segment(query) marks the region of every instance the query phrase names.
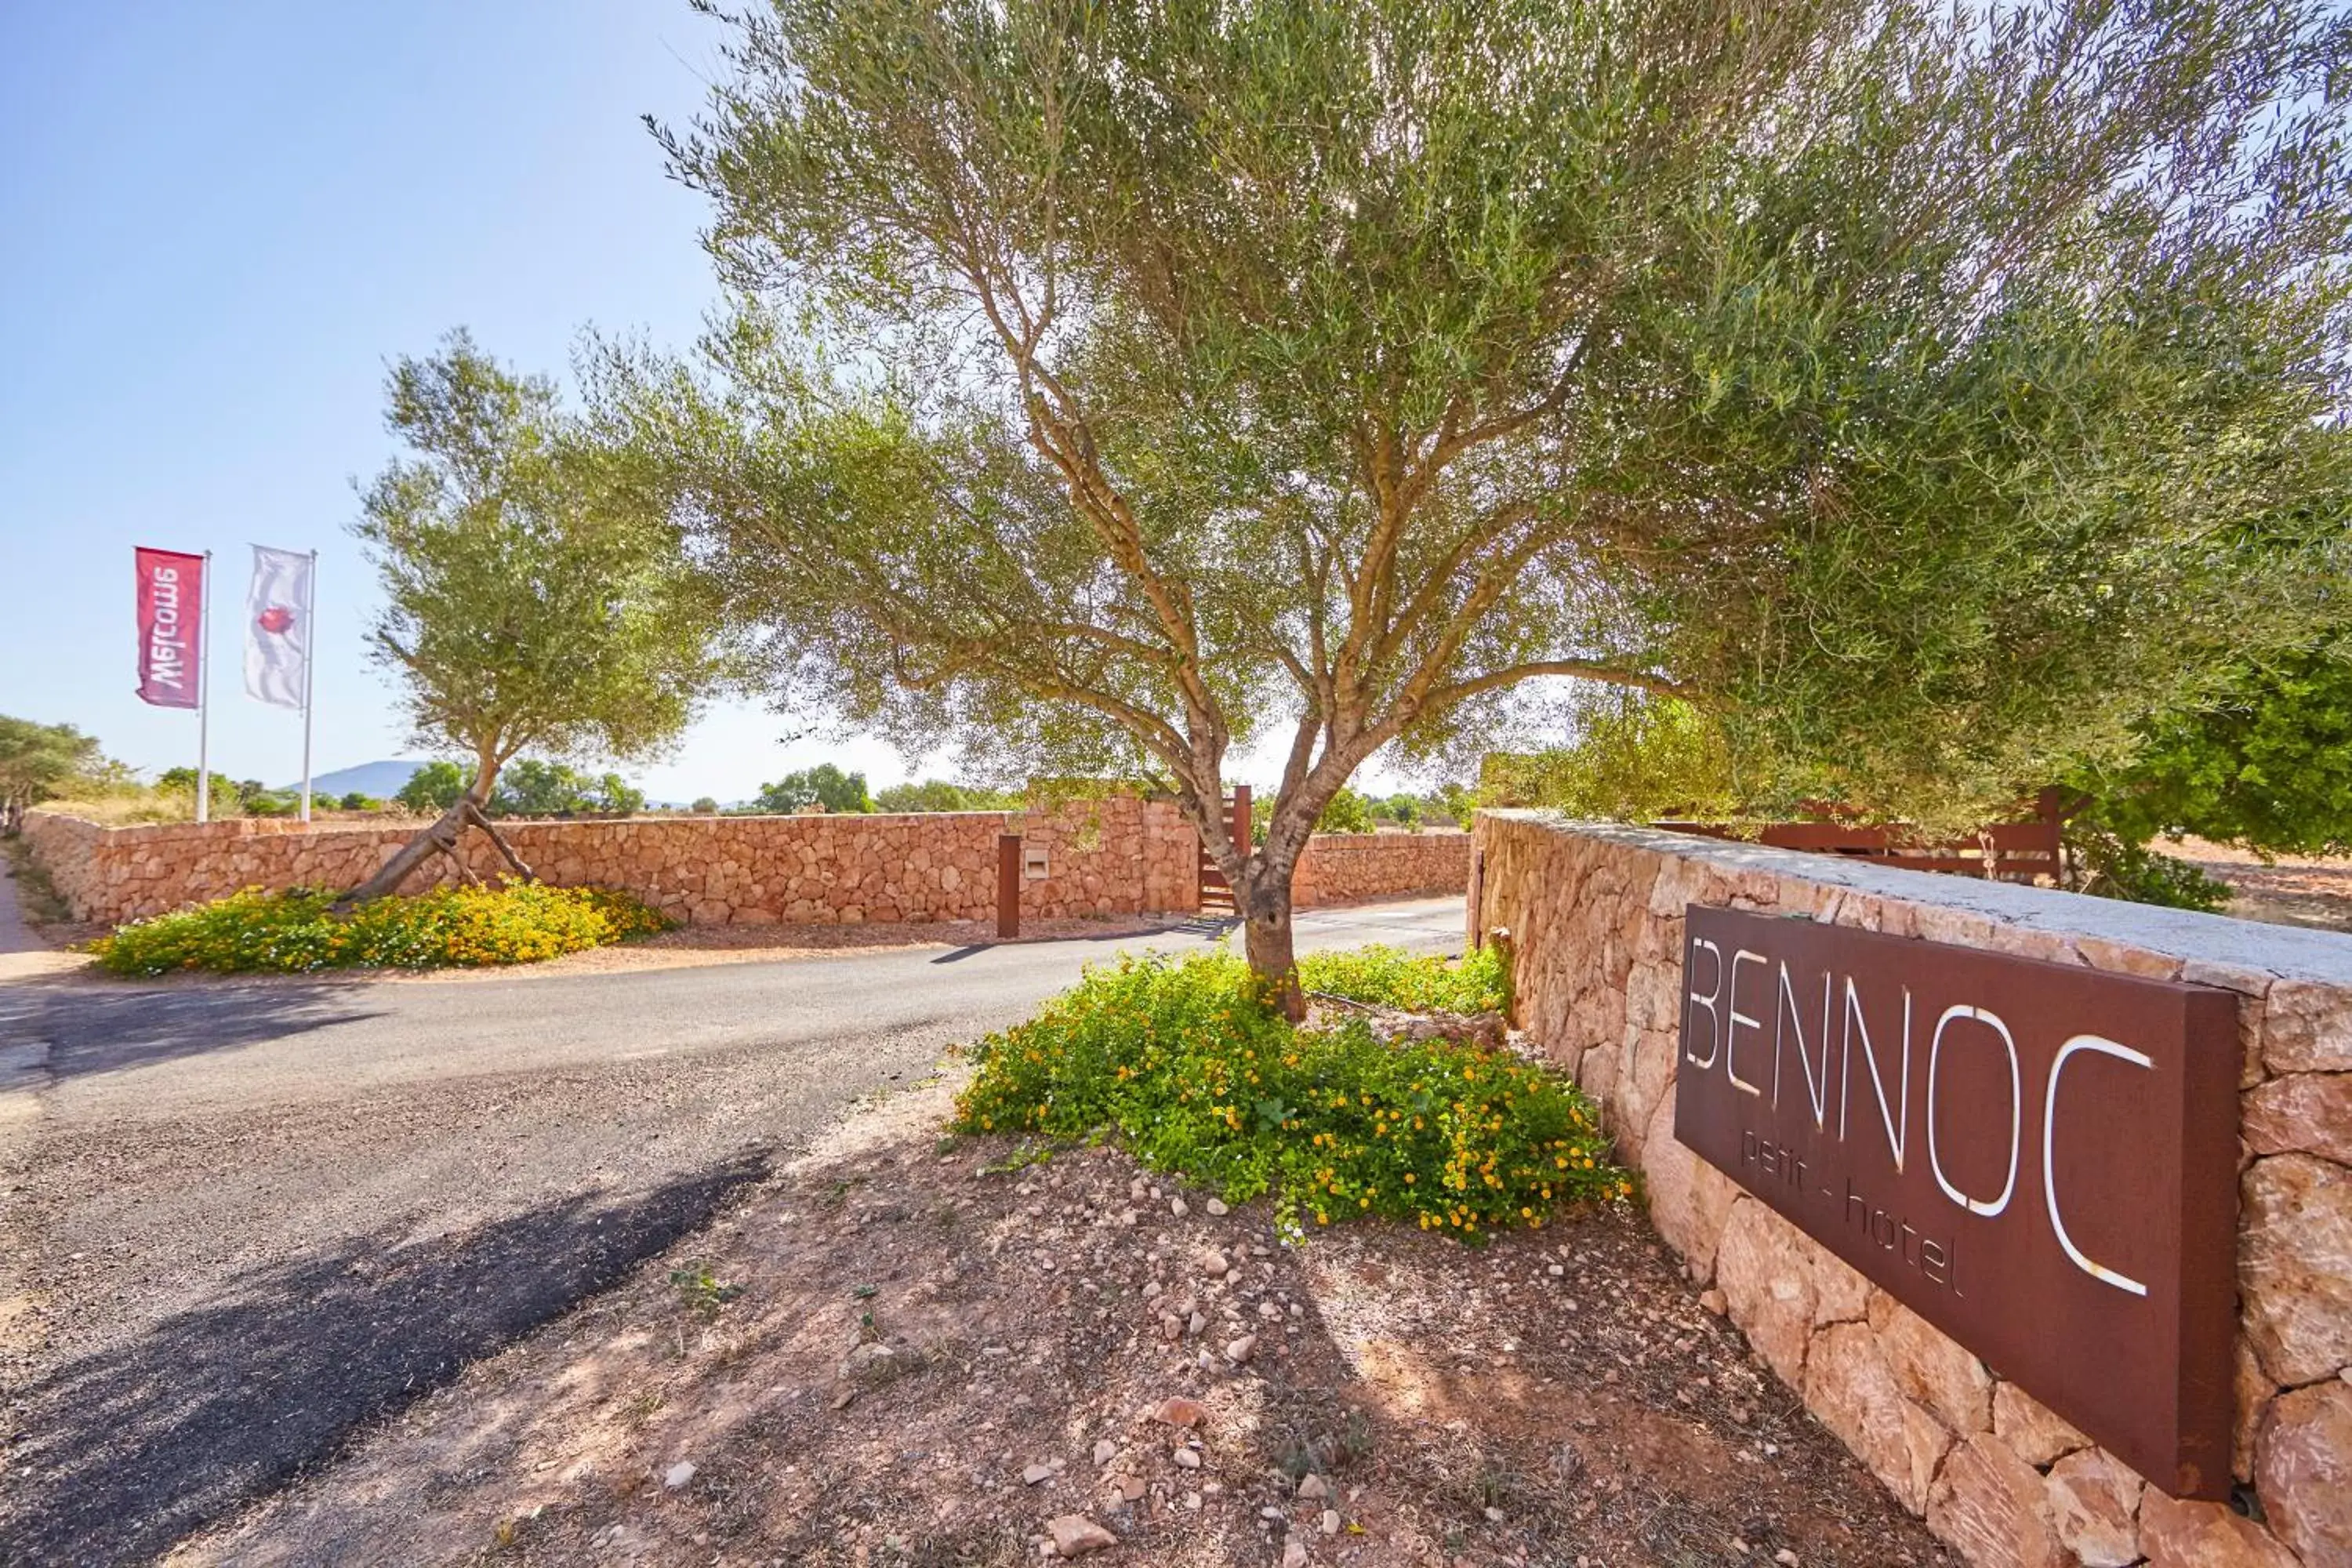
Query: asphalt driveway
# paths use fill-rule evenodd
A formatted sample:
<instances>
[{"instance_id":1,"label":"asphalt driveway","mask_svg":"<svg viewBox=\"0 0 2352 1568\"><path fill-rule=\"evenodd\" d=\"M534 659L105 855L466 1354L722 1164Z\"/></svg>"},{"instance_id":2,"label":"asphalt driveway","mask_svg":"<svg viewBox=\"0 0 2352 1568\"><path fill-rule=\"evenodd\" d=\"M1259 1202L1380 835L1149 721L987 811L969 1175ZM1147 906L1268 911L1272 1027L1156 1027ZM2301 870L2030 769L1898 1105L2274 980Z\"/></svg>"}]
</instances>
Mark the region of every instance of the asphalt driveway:
<instances>
[{"instance_id":1,"label":"asphalt driveway","mask_svg":"<svg viewBox=\"0 0 2352 1568\"><path fill-rule=\"evenodd\" d=\"M1143 939L924 950L572 977L404 984L104 984L37 976L0 984L0 1344L8 1389L0 1560L28 1563L143 1562L199 1525L331 1456L340 1442L690 1233L855 1097L924 1076L947 1047L1014 1021L1119 946L1193 947L1212 939L1182 931ZM1462 901L1451 899L1307 913L1297 921L1302 948L1383 941L1428 952L1459 948Z\"/></svg>"}]
</instances>

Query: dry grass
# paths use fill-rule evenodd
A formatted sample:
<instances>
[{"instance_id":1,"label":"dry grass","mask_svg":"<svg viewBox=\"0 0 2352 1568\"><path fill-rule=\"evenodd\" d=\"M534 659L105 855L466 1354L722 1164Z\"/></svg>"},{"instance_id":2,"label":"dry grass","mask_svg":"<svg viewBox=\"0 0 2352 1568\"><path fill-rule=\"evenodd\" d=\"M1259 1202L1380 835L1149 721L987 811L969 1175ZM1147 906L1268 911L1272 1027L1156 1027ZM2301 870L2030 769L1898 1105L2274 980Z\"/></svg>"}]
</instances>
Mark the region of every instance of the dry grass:
<instances>
[{"instance_id":1,"label":"dry grass","mask_svg":"<svg viewBox=\"0 0 2352 1568\"><path fill-rule=\"evenodd\" d=\"M147 786L128 786L120 790L41 803L41 809L108 826L152 826L194 822L195 815L193 789L164 789Z\"/></svg>"}]
</instances>

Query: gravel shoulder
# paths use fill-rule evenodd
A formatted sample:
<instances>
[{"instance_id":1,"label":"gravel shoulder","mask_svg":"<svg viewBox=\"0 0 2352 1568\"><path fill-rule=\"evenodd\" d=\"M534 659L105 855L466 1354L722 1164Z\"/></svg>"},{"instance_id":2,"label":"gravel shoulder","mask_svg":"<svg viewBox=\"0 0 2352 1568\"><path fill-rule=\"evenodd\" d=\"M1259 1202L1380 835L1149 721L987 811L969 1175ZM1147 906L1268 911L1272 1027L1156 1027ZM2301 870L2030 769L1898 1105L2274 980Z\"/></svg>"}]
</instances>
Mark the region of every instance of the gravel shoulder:
<instances>
[{"instance_id":1,"label":"gravel shoulder","mask_svg":"<svg viewBox=\"0 0 2352 1568\"><path fill-rule=\"evenodd\" d=\"M1107 1562L1265 1564L1287 1560L1361 1564L1947 1564L1950 1560L1703 1306L1635 1209L1600 1208L1477 1250L1397 1226L1344 1226L1286 1246L1263 1203L1228 1213L1106 1146L1028 1163L1006 1139L941 1139L952 1076L859 1114L698 1233L651 1258L608 1293L542 1328L372 1431L344 1460L182 1548L173 1563L1009 1563L1036 1560L1056 1521L1073 1544L1090 1527Z\"/></svg>"},{"instance_id":2,"label":"gravel shoulder","mask_svg":"<svg viewBox=\"0 0 2352 1568\"><path fill-rule=\"evenodd\" d=\"M144 984L72 975L0 981L0 1562L85 1563L146 1562L209 1521L332 1459L347 1440L702 1227L860 1098L921 1079L952 1046L1013 1021L1124 944L1199 945L1197 932L1122 937L1097 931L1087 940L830 953L796 961L443 984L283 982ZM1385 939L1428 950L1459 945L1459 900L1318 914L1306 939L1329 945Z\"/></svg>"}]
</instances>

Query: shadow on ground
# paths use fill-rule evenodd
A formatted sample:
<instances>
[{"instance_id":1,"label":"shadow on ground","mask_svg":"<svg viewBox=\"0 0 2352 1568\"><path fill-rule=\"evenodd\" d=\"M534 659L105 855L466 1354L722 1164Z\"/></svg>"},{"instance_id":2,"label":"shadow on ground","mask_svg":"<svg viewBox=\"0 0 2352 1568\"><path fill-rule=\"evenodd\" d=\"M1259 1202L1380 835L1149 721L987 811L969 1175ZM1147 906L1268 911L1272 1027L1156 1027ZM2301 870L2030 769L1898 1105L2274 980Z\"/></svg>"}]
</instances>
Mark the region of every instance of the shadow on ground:
<instances>
[{"instance_id":1,"label":"shadow on ground","mask_svg":"<svg viewBox=\"0 0 2352 1568\"><path fill-rule=\"evenodd\" d=\"M0 986L0 1045L48 1043L47 1070L61 1077L132 1068L187 1056L241 1047L378 1016L383 1009L364 1005L364 994L349 984L276 983L246 986L180 986L35 981Z\"/></svg>"},{"instance_id":2,"label":"shadow on ground","mask_svg":"<svg viewBox=\"0 0 2352 1568\"><path fill-rule=\"evenodd\" d=\"M118 1563L152 1559L195 1529L331 1455L353 1430L388 1416L537 1325L623 1279L635 1265L706 1224L736 1190L767 1174L767 1157L756 1153L625 1198L582 1195L467 1234L395 1248L377 1236L248 1277L236 1297L166 1321L134 1343L69 1364L23 1391L10 1506L0 1516L0 1561L26 1563Z\"/></svg>"}]
</instances>

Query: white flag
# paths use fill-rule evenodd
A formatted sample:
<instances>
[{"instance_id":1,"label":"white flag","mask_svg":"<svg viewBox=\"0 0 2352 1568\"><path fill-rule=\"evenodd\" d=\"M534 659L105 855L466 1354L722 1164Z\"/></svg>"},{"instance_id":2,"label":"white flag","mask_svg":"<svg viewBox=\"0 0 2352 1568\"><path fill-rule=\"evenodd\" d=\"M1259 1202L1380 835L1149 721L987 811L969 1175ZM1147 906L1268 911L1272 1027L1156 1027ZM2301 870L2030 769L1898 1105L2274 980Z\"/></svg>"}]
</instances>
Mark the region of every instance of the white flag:
<instances>
[{"instance_id":1,"label":"white flag","mask_svg":"<svg viewBox=\"0 0 2352 1568\"><path fill-rule=\"evenodd\" d=\"M300 710L306 701L305 678L310 653L312 556L306 554L256 546L254 550L254 570L247 598L245 672L247 694L265 703Z\"/></svg>"}]
</instances>

